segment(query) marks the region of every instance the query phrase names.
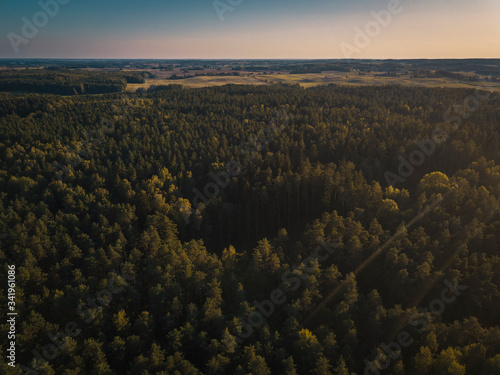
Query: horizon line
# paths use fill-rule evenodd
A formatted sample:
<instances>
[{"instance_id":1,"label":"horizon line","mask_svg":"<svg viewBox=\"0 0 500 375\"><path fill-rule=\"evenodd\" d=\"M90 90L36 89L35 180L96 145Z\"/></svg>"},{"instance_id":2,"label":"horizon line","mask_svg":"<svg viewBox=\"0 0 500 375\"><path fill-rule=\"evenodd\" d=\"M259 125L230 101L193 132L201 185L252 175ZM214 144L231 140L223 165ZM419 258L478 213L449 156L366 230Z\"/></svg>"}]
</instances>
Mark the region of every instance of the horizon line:
<instances>
[{"instance_id":1,"label":"horizon line","mask_svg":"<svg viewBox=\"0 0 500 375\"><path fill-rule=\"evenodd\" d=\"M408 58L396 58L392 57L384 58L199 58L201 57L193 58L150 58L146 57L142 58L119 58L115 57L111 58L103 57L83 57L79 58L69 57L0 57L0 60L127 60L131 61L148 60L155 60L160 61L165 60L169 61L184 60L216 61L224 60L231 61L239 61L243 60L252 61L269 60L284 61L291 60L314 61L358 61L369 60L373 61L396 60L478 60L500 60L500 57L436 57L432 58L428 57Z\"/></svg>"}]
</instances>

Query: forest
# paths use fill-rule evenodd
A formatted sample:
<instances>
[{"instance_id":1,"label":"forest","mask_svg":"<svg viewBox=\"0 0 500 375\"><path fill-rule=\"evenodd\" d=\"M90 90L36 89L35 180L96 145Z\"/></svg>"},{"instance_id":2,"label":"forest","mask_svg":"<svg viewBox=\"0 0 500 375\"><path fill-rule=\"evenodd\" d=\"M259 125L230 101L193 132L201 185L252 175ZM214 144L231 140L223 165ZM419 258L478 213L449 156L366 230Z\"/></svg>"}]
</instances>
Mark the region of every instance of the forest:
<instances>
[{"instance_id":1,"label":"forest","mask_svg":"<svg viewBox=\"0 0 500 375\"><path fill-rule=\"evenodd\" d=\"M349 87L332 85L309 88L277 84L266 86L233 85L188 89L175 84L150 92L63 96L32 93L0 93L0 262L4 271L15 265L17 369L7 364L8 346L1 340L0 374L84 375L306 374L321 375L385 374L390 375L500 375L500 94L464 89L386 86ZM108 92L99 85L122 85L113 74L92 88L72 75L44 92L69 94ZM0 74L0 92L23 84L20 76ZM9 326L5 320L0 326L1 338L7 337ZM0 287L3 302L8 293L6 280Z\"/></svg>"},{"instance_id":2,"label":"forest","mask_svg":"<svg viewBox=\"0 0 500 375\"><path fill-rule=\"evenodd\" d=\"M144 73L130 72L103 72L80 70L70 70L58 68L53 69L48 68L46 69L6 70L0 71L0 92L14 92L37 93L68 95L97 94L112 93L124 91L128 83L144 83Z\"/></svg>"}]
</instances>

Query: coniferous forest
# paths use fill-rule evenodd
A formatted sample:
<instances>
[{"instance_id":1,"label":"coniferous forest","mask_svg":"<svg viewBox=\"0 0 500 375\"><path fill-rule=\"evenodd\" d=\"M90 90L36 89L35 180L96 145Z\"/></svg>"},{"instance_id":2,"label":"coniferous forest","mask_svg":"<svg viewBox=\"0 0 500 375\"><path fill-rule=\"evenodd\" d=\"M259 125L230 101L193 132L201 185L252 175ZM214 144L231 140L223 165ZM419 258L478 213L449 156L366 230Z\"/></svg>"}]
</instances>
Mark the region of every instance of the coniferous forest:
<instances>
[{"instance_id":1,"label":"coniferous forest","mask_svg":"<svg viewBox=\"0 0 500 375\"><path fill-rule=\"evenodd\" d=\"M229 86L189 89L174 84L146 92L64 96L0 92L0 259L4 277L0 287L3 302L8 300L7 274L15 275L16 343L16 370L8 365L9 342L2 340L0 373L75 375L85 374L112 375L277 374L500 375L500 94L466 89L389 86L346 87L333 85L310 88L279 84L266 86ZM6 319L0 325L2 339L8 336L10 326ZM124 78L113 78L104 84L122 86ZM7 302L0 307L6 317Z\"/></svg>"},{"instance_id":2,"label":"coniferous forest","mask_svg":"<svg viewBox=\"0 0 500 375\"><path fill-rule=\"evenodd\" d=\"M143 75L138 73L116 72L107 72L76 70L67 70L54 67L53 69L48 69L5 70L1 72L0 79L0 91L9 92L21 92L44 93L66 95L99 94L120 92L125 90L128 83L143 83L144 79Z\"/></svg>"}]
</instances>

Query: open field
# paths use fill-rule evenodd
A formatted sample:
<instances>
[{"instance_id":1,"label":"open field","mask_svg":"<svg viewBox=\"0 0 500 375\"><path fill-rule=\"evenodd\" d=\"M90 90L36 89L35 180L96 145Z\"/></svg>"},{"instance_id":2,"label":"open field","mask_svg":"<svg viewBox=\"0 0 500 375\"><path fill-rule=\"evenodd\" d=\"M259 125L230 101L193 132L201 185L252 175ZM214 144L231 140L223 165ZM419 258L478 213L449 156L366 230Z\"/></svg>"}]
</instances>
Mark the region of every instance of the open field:
<instances>
[{"instance_id":1,"label":"open field","mask_svg":"<svg viewBox=\"0 0 500 375\"><path fill-rule=\"evenodd\" d=\"M402 75L395 77L374 74L358 75L357 73L333 72L324 72L326 73L296 74L256 74L241 76L204 76L172 80L166 79L148 80L143 84L130 84L126 87L128 91L135 91L139 88L147 88L157 85L179 84L190 88L217 86L229 84L242 84L265 85L274 83L293 84L298 84L303 87L312 87L321 85L334 84L352 86L377 85L383 85L396 84L408 86L415 86L461 88L482 88L500 92L500 83L496 82L486 82L458 81L447 78L411 78L410 75Z\"/></svg>"},{"instance_id":2,"label":"open field","mask_svg":"<svg viewBox=\"0 0 500 375\"><path fill-rule=\"evenodd\" d=\"M195 77L183 79L152 79L146 80L146 82L142 84L127 84L127 91L135 91L140 88L144 88L147 89L152 86L178 84L188 87L193 88L219 86L230 84L250 84L254 85L261 84L267 84L266 82L251 76L198 76L200 77Z\"/></svg>"},{"instance_id":3,"label":"open field","mask_svg":"<svg viewBox=\"0 0 500 375\"><path fill-rule=\"evenodd\" d=\"M487 82L457 81L452 79L444 78L411 78L410 75L404 75L393 77L382 75L366 74L368 75L360 75L353 73L343 73L327 72L329 73L315 74L279 75L260 75L259 78L273 82L286 83L292 84L299 83L301 86L308 87L329 84L336 84L352 86L397 84L410 86L419 85L429 87L471 88L475 88L480 87L489 89L493 89L500 92L500 83Z\"/></svg>"}]
</instances>

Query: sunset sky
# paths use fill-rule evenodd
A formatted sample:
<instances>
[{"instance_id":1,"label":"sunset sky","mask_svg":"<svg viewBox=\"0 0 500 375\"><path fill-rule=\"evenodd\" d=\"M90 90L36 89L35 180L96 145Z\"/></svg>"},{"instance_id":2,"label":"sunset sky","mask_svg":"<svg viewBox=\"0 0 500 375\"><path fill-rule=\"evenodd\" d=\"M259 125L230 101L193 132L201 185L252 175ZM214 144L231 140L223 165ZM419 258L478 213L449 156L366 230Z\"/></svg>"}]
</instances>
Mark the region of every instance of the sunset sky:
<instances>
[{"instance_id":1,"label":"sunset sky","mask_svg":"<svg viewBox=\"0 0 500 375\"><path fill-rule=\"evenodd\" d=\"M213 0L59 0L65 3L34 36L26 37L22 34L23 16L31 21L36 13L42 10L37 0L0 0L0 58L21 57L70 58L162 58L166 59L197 58L215 59L220 58L373 58L465 58L469 57L500 58L500 0L401 0L398 14L393 14L386 27L382 26L361 49L355 44L356 28L363 29L374 19L371 11L386 11L391 1L371 0L338 1L334 0L221 0L220 4L241 3L223 14L223 21L216 11ZM18 54L9 40L15 34L25 40L18 44ZM340 45L348 45L358 48L351 56L346 56Z\"/></svg>"}]
</instances>

